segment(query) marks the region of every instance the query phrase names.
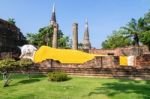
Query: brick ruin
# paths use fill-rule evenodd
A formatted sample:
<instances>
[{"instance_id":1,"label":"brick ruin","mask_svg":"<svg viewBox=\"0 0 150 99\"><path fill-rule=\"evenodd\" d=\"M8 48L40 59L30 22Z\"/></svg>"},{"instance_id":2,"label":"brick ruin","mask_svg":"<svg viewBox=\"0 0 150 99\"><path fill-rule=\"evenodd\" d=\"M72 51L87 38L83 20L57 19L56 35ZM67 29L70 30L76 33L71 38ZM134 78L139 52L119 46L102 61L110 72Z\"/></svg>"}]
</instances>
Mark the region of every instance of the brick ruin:
<instances>
[{"instance_id":1,"label":"brick ruin","mask_svg":"<svg viewBox=\"0 0 150 99\"><path fill-rule=\"evenodd\" d=\"M0 57L6 56L7 55L12 56L18 54L20 54L19 49L17 46L21 46L26 43L27 43L25 38L22 33L21 33L19 28L18 28L14 25L10 23L9 22L2 19L0 19Z\"/></svg>"}]
</instances>

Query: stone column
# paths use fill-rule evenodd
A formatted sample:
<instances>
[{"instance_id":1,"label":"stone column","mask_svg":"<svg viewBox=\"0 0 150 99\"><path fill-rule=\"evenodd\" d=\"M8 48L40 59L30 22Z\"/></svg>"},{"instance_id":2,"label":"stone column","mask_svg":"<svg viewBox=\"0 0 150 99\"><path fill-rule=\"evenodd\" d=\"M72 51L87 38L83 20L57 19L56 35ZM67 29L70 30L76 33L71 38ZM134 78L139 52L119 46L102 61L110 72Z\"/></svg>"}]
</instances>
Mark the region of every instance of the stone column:
<instances>
[{"instance_id":1,"label":"stone column","mask_svg":"<svg viewBox=\"0 0 150 99\"><path fill-rule=\"evenodd\" d=\"M53 25L54 29L53 34L52 46L53 48L57 48L58 46L58 24L57 23Z\"/></svg>"},{"instance_id":2,"label":"stone column","mask_svg":"<svg viewBox=\"0 0 150 99\"><path fill-rule=\"evenodd\" d=\"M72 45L73 43L72 48L72 49L77 50L78 50L78 23L73 23L73 34Z\"/></svg>"}]
</instances>

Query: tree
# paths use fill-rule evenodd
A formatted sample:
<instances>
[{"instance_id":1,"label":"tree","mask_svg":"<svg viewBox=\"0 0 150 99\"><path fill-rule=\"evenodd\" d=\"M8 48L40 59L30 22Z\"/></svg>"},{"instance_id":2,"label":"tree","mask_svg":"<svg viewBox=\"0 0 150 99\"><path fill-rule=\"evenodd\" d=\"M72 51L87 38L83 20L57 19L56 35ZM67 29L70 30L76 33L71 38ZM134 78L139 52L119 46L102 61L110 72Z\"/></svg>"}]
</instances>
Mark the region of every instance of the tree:
<instances>
[{"instance_id":1,"label":"tree","mask_svg":"<svg viewBox=\"0 0 150 99\"><path fill-rule=\"evenodd\" d=\"M150 9L149 12L145 14L144 19L144 29L140 36L140 40L143 44L148 46L148 47L150 51Z\"/></svg>"},{"instance_id":2,"label":"tree","mask_svg":"<svg viewBox=\"0 0 150 99\"><path fill-rule=\"evenodd\" d=\"M83 43L78 43L78 49L83 49Z\"/></svg>"},{"instance_id":3,"label":"tree","mask_svg":"<svg viewBox=\"0 0 150 99\"><path fill-rule=\"evenodd\" d=\"M148 46L148 47L150 51L150 30L148 31L142 32L141 38L140 41L144 44Z\"/></svg>"},{"instance_id":4,"label":"tree","mask_svg":"<svg viewBox=\"0 0 150 99\"><path fill-rule=\"evenodd\" d=\"M61 48L71 48L70 40L68 36L65 36L61 38L58 40L58 46Z\"/></svg>"},{"instance_id":5,"label":"tree","mask_svg":"<svg viewBox=\"0 0 150 99\"><path fill-rule=\"evenodd\" d=\"M28 33L26 37L29 43L40 47L41 46L43 45L52 46L52 42L53 32L53 27L48 26L46 27L40 28L38 33L37 34L29 33ZM64 36L63 32L60 30L58 32L58 46L61 48L69 48L70 46L70 42L69 44L70 41L68 36Z\"/></svg>"},{"instance_id":6,"label":"tree","mask_svg":"<svg viewBox=\"0 0 150 99\"><path fill-rule=\"evenodd\" d=\"M3 87L5 87L9 86L9 84L11 80L10 81L10 77L11 73L10 75L10 70L14 68L16 65L16 64L15 60L10 58L5 58L7 59L0 60L0 71L3 76L3 79L4 83Z\"/></svg>"},{"instance_id":7,"label":"tree","mask_svg":"<svg viewBox=\"0 0 150 99\"><path fill-rule=\"evenodd\" d=\"M109 43L109 38L107 36L107 40L103 41L102 44L101 44L103 49L111 49L112 48L110 44Z\"/></svg>"},{"instance_id":8,"label":"tree","mask_svg":"<svg viewBox=\"0 0 150 99\"><path fill-rule=\"evenodd\" d=\"M147 12L144 16L144 20L147 25L150 25L150 11L149 9L148 14Z\"/></svg>"},{"instance_id":9,"label":"tree","mask_svg":"<svg viewBox=\"0 0 150 99\"><path fill-rule=\"evenodd\" d=\"M129 37L133 37L133 43L132 41L133 45L139 46L139 36L142 31L143 31L144 25L144 21L141 17L137 22L133 17L130 22L124 27L121 27L125 30L127 30L126 34L128 38Z\"/></svg>"},{"instance_id":10,"label":"tree","mask_svg":"<svg viewBox=\"0 0 150 99\"><path fill-rule=\"evenodd\" d=\"M124 47L130 45L131 45L131 39L126 37L124 34L126 34L126 31L125 30L121 30L121 29L117 31L114 31L112 35L107 37L107 39L103 42L102 43L102 48L107 49L111 49L119 47Z\"/></svg>"},{"instance_id":11,"label":"tree","mask_svg":"<svg viewBox=\"0 0 150 99\"><path fill-rule=\"evenodd\" d=\"M9 18L8 21L10 23L14 25L15 25L16 22L15 19L11 18Z\"/></svg>"},{"instance_id":12,"label":"tree","mask_svg":"<svg viewBox=\"0 0 150 99\"><path fill-rule=\"evenodd\" d=\"M128 40L130 41L129 46L131 43L131 41L133 45L139 46L139 42L143 44L148 46L150 51L150 11L149 9L148 13L145 14L143 19L142 17L137 20L136 21L133 17L130 21L126 26L120 28L124 30L122 31L127 31L121 34L122 36L122 38L126 39L128 38L127 42ZM102 47L105 48L114 48L118 46L119 47L123 46L122 47L125 45L122 45L115 41L115 40L119 40L117 41L121 42L121 38L120 40L117 35L117 38L113 33L111 36L107 37L107 39L102 43ZM131 38L133 38L132 42L131 39ZM117 32L116 34L118 35ZM124 43L123 41L122 43Z\"/></svg>"},{"instance_id":13,"label":"tree","mask_svg":"<svg viewBox=\"0 0 150 99\"><path fill-rule=\"evenodd\" d=\"M26 35L27 40L29 44L38 45L37 37L38 39L37 35L38 36L37 34L29 33Z\"/></svg>"},{"instance_id":14,"label":"tree","mask_svg":"<svg viewBox=\"0 0 150 99\"><path fill-rule=\"evenodd\" d=\"M51 46L52 46L52 41L53 31L53 27L51 27L47 26L47 27L40 28L39 31L38 35L39 41L38 39L39 45L38 46L46 45Z\"/></svg>"}]
</instances>

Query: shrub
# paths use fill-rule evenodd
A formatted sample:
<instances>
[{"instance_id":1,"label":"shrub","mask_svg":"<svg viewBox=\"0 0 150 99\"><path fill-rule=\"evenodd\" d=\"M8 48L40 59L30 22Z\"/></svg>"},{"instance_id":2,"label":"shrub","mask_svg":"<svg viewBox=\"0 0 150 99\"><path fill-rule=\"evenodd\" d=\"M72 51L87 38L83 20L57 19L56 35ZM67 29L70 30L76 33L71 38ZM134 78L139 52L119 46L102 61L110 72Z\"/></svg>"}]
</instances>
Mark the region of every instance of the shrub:
<instances>
[{"instance_id":1,"label":"shrub","mask_svg":"<svg viewBox=\"0 0 150 99\"><path fill-rule=\"evenodd\" d=\"M48 77L49 81L57 81L57 82L61 81L65 81L69 79L68 75L64 72L60 72L56 71L58 72L50 72L48 73Z\"/></svg>"},{"instance_id":2,"label":"shrub","mask_svg":"<svg viewBox=\"0 0 150 99\"><path fill-rule=\"evenodd\" d=\"M3 76L3 80L4 82L3 87L5 87L9 86L10 81L11 83L10 76L11 74L10 73L11 69L15 68L16 62L15 60L10 58L5 58L7 59L0 60L0 72Z\"/></svg>"},{"instance_id":3,"label":"shrub","mask_svg":"<svg viewBox=\"0 0 150 99\"><path fill-rule=\"evenodd\" d=\"M22 59L18 61L18 65L21 67L25 67L30 66L33 64L32 60L28 59Z\"/></svg>"},{"instance_id":4,"label":"shrub","mask_svg":"<svg viewBox=\"0 0 150 99\"><path fill-rule=\"evenodd\" d=\"M28 77L30 80L30 73L31 65L33 65L33 64L32 60L28 59L22 59L18 61L17 64L21 69L28 72Z\"/></svg>"}]
</instances>

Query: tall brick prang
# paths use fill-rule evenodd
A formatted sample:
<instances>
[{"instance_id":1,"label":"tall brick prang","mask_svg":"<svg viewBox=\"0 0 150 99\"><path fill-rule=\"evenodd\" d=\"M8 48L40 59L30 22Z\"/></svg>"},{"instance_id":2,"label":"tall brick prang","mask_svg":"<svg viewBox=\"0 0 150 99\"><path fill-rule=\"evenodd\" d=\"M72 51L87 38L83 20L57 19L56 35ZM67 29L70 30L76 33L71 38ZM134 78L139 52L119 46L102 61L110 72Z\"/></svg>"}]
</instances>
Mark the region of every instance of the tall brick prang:
<instances>
[{"instance_id":1,"label":"tall brick prang","mask_svg":"<svg viewBox=\"0 0 150 99\"><path fill-rule=\"evenodd\" d=\"M55 4L53 4L52 14L50 22L50 26L54 27L53 28L53 32L52 45L53 48L58 48L58 34L59 26L57 22L56 21L56 17L55 8Z\"/></svg>"},{"instance_id":2,"label":"tall brick prang","mask_svg":"<svg viewBox=\"0 0 150 99\"><path fill-rule=\"evenodd\" d=\"M88 20L86 18L85 29L83 41L82 45L83 43L83 49L89 50L90 48L91 50L91 44L89 38L89 31L88 24Z\"/></svg>"},{"instance_id":3,"label":"tall brick prang","mask_svg":"<svg viewBox=\"0 0 150 99\"><path fill-rule=\"evenodd\" d=\"M53 26L56 22L56 18L55 9L55 4L53 4L52 14L50 22L51 23L49 24Z\"/></svg>"}]
</instances>

